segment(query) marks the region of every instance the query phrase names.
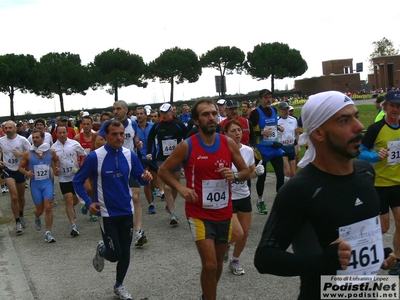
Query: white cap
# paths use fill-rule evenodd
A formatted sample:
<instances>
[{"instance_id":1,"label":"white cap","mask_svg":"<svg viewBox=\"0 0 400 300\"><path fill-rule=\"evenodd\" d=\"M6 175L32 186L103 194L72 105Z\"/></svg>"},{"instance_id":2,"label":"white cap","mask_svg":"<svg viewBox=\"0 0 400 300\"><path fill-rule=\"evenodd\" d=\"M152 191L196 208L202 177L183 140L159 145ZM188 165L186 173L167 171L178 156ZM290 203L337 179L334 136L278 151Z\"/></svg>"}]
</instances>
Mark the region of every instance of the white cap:
<instances>
[{"instance_id":1,"label":"white cap","mask_svg":"<svg viewBox=\"0 0 400 300\"><path fill-rule=\"evenodd\" d=\"M172 109L172 108L171 104L167 103L164 103L162 106L161 104L160 111L165 112L167 112Z\"/></svg>"},{"instance_id":2,"label":"white cap","mask_svg":"<svg viewBox=\"0 0 400 300\"><path fill-rule=\"evenodd\" d=\"M33 119L29 119L28 123L31 124L35 123L34 122L34 120Z\"/></svg>"},{"instance_id":3,"label":"white cap","mask_svg":"<svg viewBox=\"0 0 400 300\"><path fill-rule=\"evenodd\" d=\"M294 110L293 106L289 106L289 110Z\"/></svg>"},{"instance_id":4,"label":"white cap","mask_svg":"<svg viewBox=\"0 0 400 300\"><path fill-rule=\"evenodd\" d=\"M89 112L85 111L82 113L82 117L90 115L89 114Z\"/></svg>"},{"instance_id":5,"label":"white cap","mask_svg":"<svg viewBox=\"0 0 400 300\"><path fill-rule=\"evenodd\" d=\"M225 105L226 101L225 99L219 99L217 102L218 105Z\"/></svg>"}]
</instances>

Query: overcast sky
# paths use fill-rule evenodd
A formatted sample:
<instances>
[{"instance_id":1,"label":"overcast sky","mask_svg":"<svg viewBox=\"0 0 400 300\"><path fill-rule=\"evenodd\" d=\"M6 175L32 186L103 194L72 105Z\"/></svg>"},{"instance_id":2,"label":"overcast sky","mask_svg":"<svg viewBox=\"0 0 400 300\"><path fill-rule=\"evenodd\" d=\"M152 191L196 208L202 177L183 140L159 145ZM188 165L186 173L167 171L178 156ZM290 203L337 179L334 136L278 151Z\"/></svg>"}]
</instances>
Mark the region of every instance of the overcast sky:
<instances>
[{"instance_id":1,"label":"overcast sky","mask_svg":"<svg viewBox=\"0 0 400 300\"><path fill-rule=\"evenodd\" d=\"M224 0L182 1L178 0L162 1L158 0L148 1L116 0L111 1L69 0L0 0L0 55L11 53L20 54L32 54L37 59L50 52L67 52L79 54L84 65L94 60L95 55L113 48L120 48L141 56L146 63L158 57L164 50L175 47L192 49L198 56L218 46L236 46L246 53L261 43L282 42L299 51L308 64L308 71L298 79L322 75L322 61L353 58L353 69L358 62L364 62L364 70L360 79L367 79L368 69L368 57L373 50L372 43L385 37L392 41L396 49L400 48L399 28L400 22L399 2L394 0L374 2L353 0L319 1L310 0L296 1L228 1ZM147 103L161 103L170 99L170 84L151 83L144 89L135 86L119 89L119 98L128 102ZM174 100L187 100L195 97L216 95L214 75L219 75L218 70L204 69L198 82L175 85ZM47 112L58 112L60 109L58 95L53 100L16 92L14 106L16 115L23 115L27 110L34 113ZM111 106L114 98L103 90L89 91L87 96L64 96L65 110ZM243 93L270 87L270 80L258 81L246 75L233 75L226 78L228 94ZM9 97L0 93L1 116L9 115ZM275 80L275 89L294 88L294 79Z\"/></svg>"}]
</instances>

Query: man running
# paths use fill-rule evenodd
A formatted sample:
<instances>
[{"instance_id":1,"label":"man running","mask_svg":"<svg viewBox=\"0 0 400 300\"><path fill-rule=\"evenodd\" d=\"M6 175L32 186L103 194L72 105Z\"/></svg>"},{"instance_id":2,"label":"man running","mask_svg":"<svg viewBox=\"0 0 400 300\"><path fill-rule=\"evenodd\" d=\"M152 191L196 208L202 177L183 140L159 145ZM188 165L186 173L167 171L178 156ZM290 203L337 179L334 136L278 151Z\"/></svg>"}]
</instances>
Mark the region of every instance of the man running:
<instances>
[{"instance_id":1,"label":"man running","mask_svg":"<svg viewBox=\"0 0 400 300\"><path fill-rule=\"evenodd\" d=\"M52 203L54 196L54 187L51 174L59 175L60 171L60 162L58 157L53 149L50 149L50 145L44 142L45 137L44 132L35 129L31 134L33 143L32 150L25 152L23 156L18 170L22 174L30 178L30 185L32 197L36 208L34 213L35 217L35 226L38 231L42 229L41 216L45 211L45 225L46 229L45 236L45 241L49 243L53 243L56 241L51 232L53 220Z\"/></svg>"},{"instance_id":2,"label":"man running","mask_svg":"<svg viewBox=\"0 0 400 300\"><path fill-rule=\"evenodd\" d=\"M215 132L217 127L218 119L218 112L214 103L210 100L199 100L194 105L191 112L193 121L199 129L199 133L194 135L177 145L175 149L161 166L159 170L159 175L166 184L178 191L181 197L185 199L185 211L202 263L202 269L200 278L203 294L201 299L216 300L217 284L221 275L224 257L232 231L232 202L230 181L246 181L249 177L249 170L243 159L235 142L231 139ZM172 172L182 164L185 171L186 186L180 183ZM237 172L232 172L232 162L237 168Z\"/></svg>"},{"instance_id":3,"label":"man running","mask_svg":"<svg viewBox=\"0 0 400 300\"><path fill-rule=\"evenodd\" d=\"M16 133L16 125L12 120L5 122L4 129L6 135L0 138L0 149L2 156L2 161L0 161L0 168L3 168L3 175L8 189L10 193L11 203L11 207L16 223L16 233L20 234L26 225L24 216L25 198L25 184L26 178L22 172L21 174L18 170L23 154L31 148L31 146L27 139L21 136Z\"/></svg>"}]
</instances>

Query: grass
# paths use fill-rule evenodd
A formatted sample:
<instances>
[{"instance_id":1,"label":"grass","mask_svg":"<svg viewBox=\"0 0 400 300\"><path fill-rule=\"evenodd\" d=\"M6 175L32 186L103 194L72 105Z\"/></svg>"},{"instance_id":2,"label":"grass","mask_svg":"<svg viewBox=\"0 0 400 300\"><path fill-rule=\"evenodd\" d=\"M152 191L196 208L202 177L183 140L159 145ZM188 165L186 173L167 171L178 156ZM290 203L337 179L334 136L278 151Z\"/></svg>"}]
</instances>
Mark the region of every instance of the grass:
<instances>
[{"instance_id":1,"label":"grass","mask_svg":"<svg viewBox=\"0 0 400 300\"><path fill-rule=\"evenodd\" d=\"M377 111L375 107L375 104L364 104L362 105L357 105L357 109L359 110L359 118L360 122L364 125L365 129L366 130L369 126L370 125L374 123L375 118L377 114ZM305 147L301 147L299 157L302 158L306 150ZM272 164L267 164L267 172L274 173L274 171L271 165ZM298 110L298 116L299 116L301 112L301 108L300 106L295 108L296 113Z\"/></svg>"}]
</instances>

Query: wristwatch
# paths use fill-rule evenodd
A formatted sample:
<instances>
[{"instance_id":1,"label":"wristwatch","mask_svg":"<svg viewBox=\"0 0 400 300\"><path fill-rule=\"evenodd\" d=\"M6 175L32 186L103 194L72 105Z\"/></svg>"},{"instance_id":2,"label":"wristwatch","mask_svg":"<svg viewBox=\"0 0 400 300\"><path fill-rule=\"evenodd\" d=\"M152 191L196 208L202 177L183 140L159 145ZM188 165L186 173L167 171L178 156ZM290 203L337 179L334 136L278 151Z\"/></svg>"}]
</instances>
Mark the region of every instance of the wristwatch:
<instances>
[{"instance_id":1,"label":"wristwatch","mask_svg":"<svg viewBox=\"0 0 400 300\"><path fill-rule=\"evenodd\" d=\"M238 172L234 172L233 175L234 173L234 177L235 181L239 181L239 177Z\"/></svg>"}]
</instances>

